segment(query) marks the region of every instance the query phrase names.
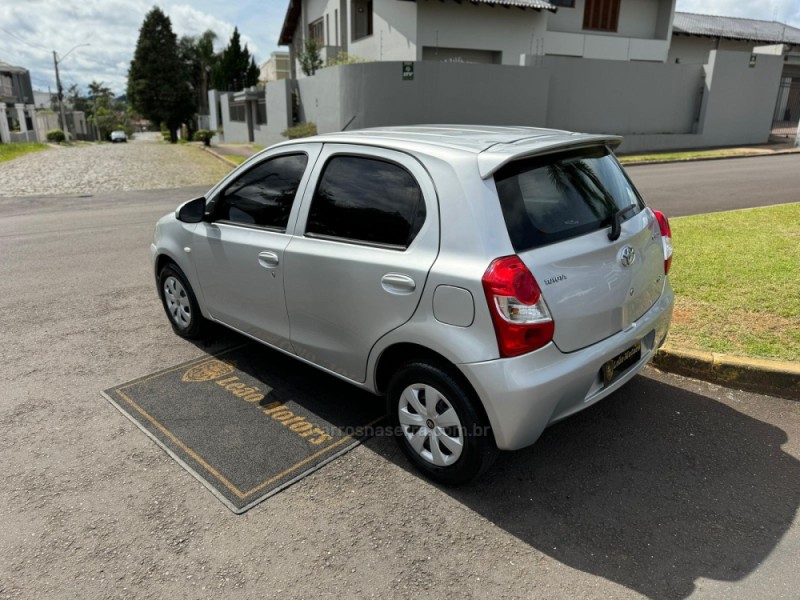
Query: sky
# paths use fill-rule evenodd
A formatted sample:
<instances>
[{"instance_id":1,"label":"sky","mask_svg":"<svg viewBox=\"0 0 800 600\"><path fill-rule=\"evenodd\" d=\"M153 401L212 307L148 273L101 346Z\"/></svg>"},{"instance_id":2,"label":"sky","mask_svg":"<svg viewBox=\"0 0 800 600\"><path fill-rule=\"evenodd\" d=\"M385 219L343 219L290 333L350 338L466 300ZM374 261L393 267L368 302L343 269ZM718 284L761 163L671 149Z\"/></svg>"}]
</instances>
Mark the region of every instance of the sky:
<instances>
[{"instance_id":1,"label":"sky","mask_svg":"<svg viewBox=\"0 0 800 600\"><path fill-rule=\"evenodd\" d=\"M0 0L0 61L28 68L35 89L56 91L52 51L59 53L62 83L65 88L76 82L85 94L87 84L94 80L105 83L116 94L124 93L127 73L144 16L154 5L158 5L171 19L176 35L198 35L210 28L218 34L217 49L225 47L236 25L259 64L268 58L271 51L282 49L276 44L289 0L160 0L155 3L151 0ZM677 0L677 9L681 11L781 21L800 28L800 0Z\"/></svg>"}]
</instances>

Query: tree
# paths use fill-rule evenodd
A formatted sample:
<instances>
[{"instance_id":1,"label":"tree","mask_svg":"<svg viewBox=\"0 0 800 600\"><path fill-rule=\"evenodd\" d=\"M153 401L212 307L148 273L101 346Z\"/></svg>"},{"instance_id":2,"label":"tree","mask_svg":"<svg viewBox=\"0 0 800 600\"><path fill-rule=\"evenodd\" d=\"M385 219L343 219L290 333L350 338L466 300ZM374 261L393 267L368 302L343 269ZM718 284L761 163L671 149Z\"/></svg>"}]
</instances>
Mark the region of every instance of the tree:
<instances>
[{"instance_id":1,"label":"tree","mask_svg":"<svg viewBox=\"0 0 800 600\"><path fill-rule=\"evenodd\" d=\"M301 68L304 74L308 76L314 75L316 71L324 65L320 55L318 42L313 38L308 38L305 42L303 49L297 53Z\"/></svg>"},{"instance_id":2,"label":"tree","mask_svg":"<svg viewBox=\"0 0 800 600\"><path fill-rule=\"evenodd\" d=\"M242 49L239 29L235 28L228 45L221 53L212 73L212 83L215 89L223 91L234 91L256 85L258 81L259 71L254 59L246 45Z\"/></svg>"},{"instance_id":3,"label":"tree","mask_svg":"<svg viewBox=\"0 0 800 600\"><path fill-rule=\"evenodd\" d=\"M92 114L90 118L94 123L97 129L98 140L103 138L99 125L98 120L98 102L102 97L104 105L108 104L108 100L111 96L111 92L110 88L106 87L103 82L99 82L92 80L88 87L90 97L93 101L93 105Z\"/></svg>"},{"instance_id":4,"label":"tree","mask_svg":"<svg viewBox=\"0 0 800 600\"><path fill-rule=\"evenodd\" d=\"M66 99L73 111L79 111L86 112L89 108L87 99L81 96L78 84L72 84L67 88Z\"/></svg>"},{"instance_id":5,"label":"tree","mask_svg":"<svg viewBox=\"0 0 800 600\"><path fill-rule=\"evenodd\" d=\"M206 30L200 37L197 42L197 56L201 72L200 93L200 100L199 105L201 114L209 114L208 98L208 94L211 72L217 61L217 55L215 54L213 45L217 37L216 33L210 30Z\"/></svg>"},{"instance_id":6,"label":"tree","mask_svg":"<svg viewBox=\"0 0 800 600\"><path fill-rule=\"evenodd\" d=\"M185 66L179 53L177 39L172 29L170 20L158 7L154 7L146 16L139 32L139 36L128 76L127 95L134 109L148 119L156 123L163 122L170 133L171 143L177 142L177 132L183 122L191 118L194 106L194 95L188 80Z\"/></svg>"},{"instance_id":7,"label":"tree","mask_svg":"<svg viewBox=\"0 0 800 600\"><path fill-rule=\"evenodd\" d=\"M217 61L217 56L214 52L213 43L217 36L213 31L207 30L200 37L184 36L179 40L179 53L187 71L196 100L197 111L201 114L208 114L208 94L210 74Z\"/></svg>"}]
</instances>

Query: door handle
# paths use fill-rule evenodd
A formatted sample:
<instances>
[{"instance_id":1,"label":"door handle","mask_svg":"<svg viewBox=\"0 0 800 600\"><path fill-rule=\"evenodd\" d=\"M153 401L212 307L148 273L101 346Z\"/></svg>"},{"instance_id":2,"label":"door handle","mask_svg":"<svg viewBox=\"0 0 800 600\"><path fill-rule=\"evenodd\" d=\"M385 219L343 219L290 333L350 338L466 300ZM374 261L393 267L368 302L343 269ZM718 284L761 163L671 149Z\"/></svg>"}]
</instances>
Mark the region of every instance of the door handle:
<instances>
[{"instance_id":1,"label":"door handle","mask_svg":"<svg viewBox=\"0 0 800 600\"><path fill-rule=\"evenodd\" d=\"M265 268L273 268L279 265L279 258L276 252L268 251L263 251L258 254L258 261L261 266Z\"/></svg>"},{"instance_id":2,"label":"door handle","mask_svg":"<svg viewBox=\"0 0 800 600\"><path fill-rule=\"evenodd\" d=\"M415 281L407 275L395 273L389 273L382 276L381 283L383 289L389 293L397 295L407 295L413 293L416 287Z\"/></svg>"}]
</instances>

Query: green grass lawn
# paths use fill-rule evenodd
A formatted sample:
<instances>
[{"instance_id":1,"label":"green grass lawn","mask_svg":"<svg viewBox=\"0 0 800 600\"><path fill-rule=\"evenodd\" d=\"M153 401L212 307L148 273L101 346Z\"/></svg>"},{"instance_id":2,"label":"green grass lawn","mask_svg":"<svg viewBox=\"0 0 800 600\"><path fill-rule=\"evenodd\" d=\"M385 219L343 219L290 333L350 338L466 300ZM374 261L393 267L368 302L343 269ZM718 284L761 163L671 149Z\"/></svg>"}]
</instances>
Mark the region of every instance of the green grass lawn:
<instances>
[{"instance_id":1,"label":"green grass lawn","mask_svg":"<svg viewBox=\"0 0 800 600\"><path fill-rule=\"evenodd\" d=\"M243 163L246 159L246 157L230 154L222 154L223 157L237 164L237 165Z\"/></svg>"},{"instance_id":2,"label":"green grass lawn","mask_svg":"<svg viewBox=\"0 0 800 600\"><path fill-rule=\"evenodd\" d=\"M708 158L732 156L746 154L751 152L745 149L720 149L718 150L676 152L670 152L649 154L637 155L625 155L617 157L622 164L633 162L656 162L661 161L684 160L699 158Z\"/></svg>"},{"instance_id":3,"label":"green grass lawn","mask_svg":"<svg viewBox=\"0 0 800 600\"><path fill-rule=\"evenodd\" d=\"M42 143L10 143L8 144L0 144L0 162L11 160L27 154L47 149L50 147L46 144Z\"/></svg>"},{"instance_id":4,"label":"green grass lawn","mask_svg":"<svg viewBox=\"0 0 800 600\"><path fill-rule=\"evenodd\" d=\"M675 250L670 277L677 297L670 342L676 346L743 356L800 361L800 203L678 218L671 221Z\"/></svg>"}]
</instances>

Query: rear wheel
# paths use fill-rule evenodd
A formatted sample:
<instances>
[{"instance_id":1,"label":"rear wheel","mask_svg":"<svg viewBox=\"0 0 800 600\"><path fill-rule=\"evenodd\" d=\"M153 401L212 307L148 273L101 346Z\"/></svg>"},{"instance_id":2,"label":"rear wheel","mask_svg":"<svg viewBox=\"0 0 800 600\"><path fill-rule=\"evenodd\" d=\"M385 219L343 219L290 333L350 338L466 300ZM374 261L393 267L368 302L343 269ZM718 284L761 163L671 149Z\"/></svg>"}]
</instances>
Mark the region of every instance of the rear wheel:
<instances>
[{"instance_id":1,"label":"rear wheel","mask_svg":"<svg viewBox=\"0 0 800 600\"><path fill-rule=\"evenodd\" d=\"M401 449L411 462L426 476L438 482L450 485L466 483L482 474L493 462L498 452L490 428L473 391L449 369L422 362L412 362L401 367L391 380L388 391L389 410Z\"/></svg>"},{"instance_id":2,"label":"rear wheel","mask_svg":"<svg viewBox=\"0 0 800 600\"><path fill-rule=\"evenodd\" d=\"M175 333L184 338L191 339L202 337L207 322L201 314L194 293L183 272L175 265L170 263L163 267L159 275L159 290L163 305Z\"/></svg>"}]
</instances>

